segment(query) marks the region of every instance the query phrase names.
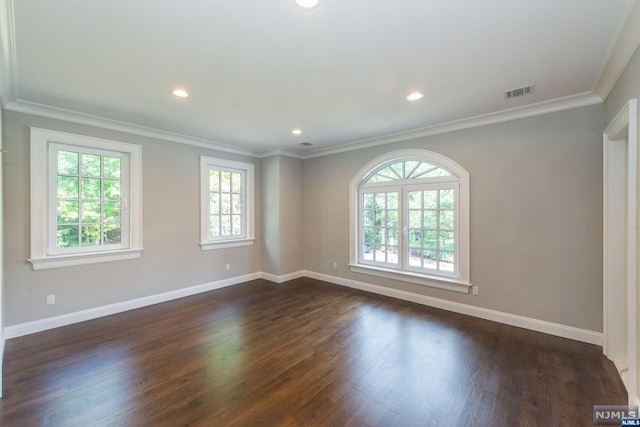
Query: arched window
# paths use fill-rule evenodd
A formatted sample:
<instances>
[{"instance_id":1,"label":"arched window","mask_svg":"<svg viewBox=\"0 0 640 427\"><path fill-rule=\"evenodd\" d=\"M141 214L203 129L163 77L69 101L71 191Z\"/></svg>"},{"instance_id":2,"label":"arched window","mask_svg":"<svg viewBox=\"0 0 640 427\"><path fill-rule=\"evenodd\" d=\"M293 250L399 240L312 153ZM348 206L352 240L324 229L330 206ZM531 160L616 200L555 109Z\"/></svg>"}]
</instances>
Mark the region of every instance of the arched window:
<instances>
[{"instance_id":1,"label":"arched window","mask_svg":"<svg viewBox=\"0 0 640 427\"><path fill-rule=\"evenodd\" d=\"M468 293L469 285L469 176L466 170L456 162L443 155L425 150L403 150L390 153L371 162L358 173L351 183L351 249L350 262L352 270L363 273L371 274Z\"/></svg>"}]
</instances>

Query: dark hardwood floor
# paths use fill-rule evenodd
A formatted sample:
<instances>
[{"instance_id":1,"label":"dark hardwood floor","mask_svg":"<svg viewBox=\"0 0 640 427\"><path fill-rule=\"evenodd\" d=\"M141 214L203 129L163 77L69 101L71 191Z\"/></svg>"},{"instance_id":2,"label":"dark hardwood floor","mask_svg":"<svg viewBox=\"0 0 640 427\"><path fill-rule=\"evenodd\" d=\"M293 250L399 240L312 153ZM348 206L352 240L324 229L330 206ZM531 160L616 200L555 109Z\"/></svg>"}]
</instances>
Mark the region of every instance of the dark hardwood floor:
<instances>
[{"instance_id":1,"label":"dark hardwood floor","mask_svg":"<svg viewBox=\"0 0 640 427\"><path fill-rule=\"evenodd\" d=\"M560 426L579 427L591 425L593 404L626 404L626 394L611 362L602 356L602 348L590 345L345 288L309 279L301 279L278 285L262 280L7 341L5 360L5 398L0 401L0 426L346 426Z\"/></svg>"}]
</instances>

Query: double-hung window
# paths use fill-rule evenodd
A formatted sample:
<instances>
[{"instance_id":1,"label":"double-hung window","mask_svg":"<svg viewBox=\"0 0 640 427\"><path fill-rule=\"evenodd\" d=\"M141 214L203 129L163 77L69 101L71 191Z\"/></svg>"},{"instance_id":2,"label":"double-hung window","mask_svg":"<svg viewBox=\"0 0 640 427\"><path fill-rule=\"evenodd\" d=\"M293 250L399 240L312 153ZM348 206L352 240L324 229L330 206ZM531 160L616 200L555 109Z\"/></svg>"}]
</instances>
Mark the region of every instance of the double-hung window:
<instances>
[{"instance_id":1,"label":"double-hung window","mask_svg":"<svg viewBox=\"0 0 640 427\"><path fill-rule=\"evenodd\" d=\"M367 165L354 179L351 186L352 199L351 266L354 271L464 292L469 290L469 214L468 173L458 164L442 155L424 150L406 150L386 155Z\"/></svg>"},{"instance_id":2,"label":"double-hung window","mask_svg":"<svg viewBox=\"0 0 640 427\"><path fill-rule=\"evenodd\" d=\"M250 245L254 243L254 211L253 204L254 193L253 189L254 171L253 164L201 156L201 249L205 250Z\"/></svg>"},{"instance_id":3,"label":"double-hung window","mask_svg":"<svg viewBox=\"0 0 640 427\"><path fill-rule=\"evenodd\" d=\"M141 182L141 147L136 145L47 130L31 128L31 224L32 230L31 261L35 270L82 264L137 258L142 253L141 240L140 206Z\"/></svg>"}]
</instances>

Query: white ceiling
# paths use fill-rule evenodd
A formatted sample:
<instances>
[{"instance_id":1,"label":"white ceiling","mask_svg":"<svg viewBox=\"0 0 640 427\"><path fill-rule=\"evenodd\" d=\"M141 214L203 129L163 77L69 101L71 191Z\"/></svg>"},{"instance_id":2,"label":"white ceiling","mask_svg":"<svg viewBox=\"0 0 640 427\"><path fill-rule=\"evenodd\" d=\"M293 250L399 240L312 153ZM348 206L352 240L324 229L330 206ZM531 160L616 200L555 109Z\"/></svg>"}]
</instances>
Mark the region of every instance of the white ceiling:
<instances>
[{"instance_id":1,"label":"white ceiling","mask_svg":"<svg viewBox=\"0 0 640 427\"><path fill-rule=\"evenodd\" d=\"M97 1L65 0L14 0L14 99L41 104L262 152L277 149L306 152L299 144L308 140L316 150L408 131L592 91L630 0L324 0L313 12L297 9L292 0L119 0ZM503 91L535 83L535 94L505 101ZM414 104L404 98L412 90L423 90L425 97ZM170 92L179 85L191 93L187 99L176 98ZM291 134L293 128L303 129L300 137Z\"/></svg>"}]
</instances>

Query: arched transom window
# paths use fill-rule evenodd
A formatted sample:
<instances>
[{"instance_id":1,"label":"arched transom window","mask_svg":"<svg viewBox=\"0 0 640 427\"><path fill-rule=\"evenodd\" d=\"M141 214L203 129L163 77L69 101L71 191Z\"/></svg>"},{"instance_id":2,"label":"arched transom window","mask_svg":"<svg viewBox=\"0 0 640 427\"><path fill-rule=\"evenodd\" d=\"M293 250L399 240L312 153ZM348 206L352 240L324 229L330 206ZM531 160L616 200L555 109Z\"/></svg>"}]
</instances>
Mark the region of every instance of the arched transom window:
<instances>
[{"instance_id":1,"label":"arched transom window","mask_svg":"<svg viewBox=\"0 0 640 427\"><path fill-rule=\"evenodd\" d=\"M351 266L361 272L380 271L408 275L413 283L422 279L442 279L464 286L435 284L439 286L466 292L469 278L469 233L468 218L469 214L468 173L454 161L442 155L424 150L406 150L386 155L369 164L352 180L352 199L356 207L352 211L352 247Z\"/></svg>"}]
</instances>

